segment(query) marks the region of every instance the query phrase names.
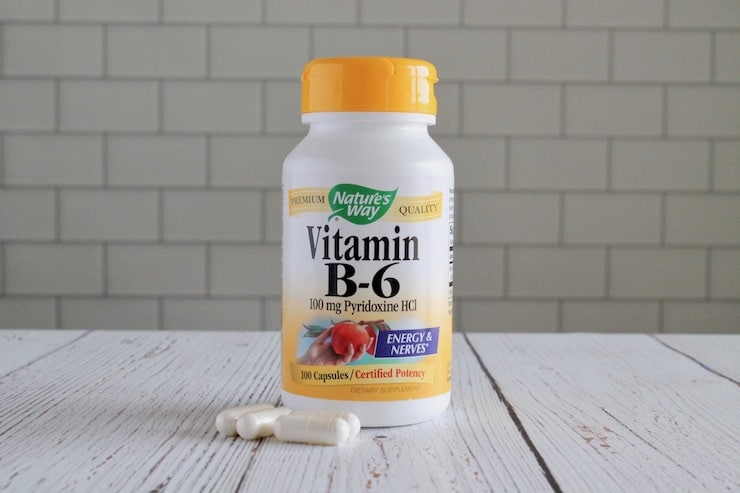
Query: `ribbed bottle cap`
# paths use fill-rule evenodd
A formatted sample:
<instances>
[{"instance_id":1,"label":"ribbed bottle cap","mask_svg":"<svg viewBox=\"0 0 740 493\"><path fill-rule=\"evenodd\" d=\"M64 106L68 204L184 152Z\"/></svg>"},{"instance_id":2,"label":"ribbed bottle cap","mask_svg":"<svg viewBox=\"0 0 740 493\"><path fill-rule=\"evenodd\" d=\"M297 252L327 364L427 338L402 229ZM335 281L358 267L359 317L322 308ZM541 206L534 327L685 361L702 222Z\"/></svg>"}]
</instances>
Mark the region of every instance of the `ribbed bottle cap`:
<instances>
[{"instance_id":1,"label":"ribbed bottle cap","mask_svg":"<svg viewBox=\"0 0 740 493\"><path fill-rule=\"evenodd\" d=\"M420 113L436 115L437 104L434 92L434 84L438 81L436 69L431 63L416 58L370 57L347 57L315 59L305 65L302 76L302 92L301 109L302 113L328 112L403 112Z\"/></svg>"}]
</instances>

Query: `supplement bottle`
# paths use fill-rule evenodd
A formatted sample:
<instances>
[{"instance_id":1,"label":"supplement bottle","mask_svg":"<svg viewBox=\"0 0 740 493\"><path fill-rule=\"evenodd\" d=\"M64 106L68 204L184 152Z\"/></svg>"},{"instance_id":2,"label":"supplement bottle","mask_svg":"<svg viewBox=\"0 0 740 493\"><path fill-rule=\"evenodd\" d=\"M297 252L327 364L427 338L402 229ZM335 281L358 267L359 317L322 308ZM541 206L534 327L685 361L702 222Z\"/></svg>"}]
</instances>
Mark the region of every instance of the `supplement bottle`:
<instances>
[{"instance_id":1,"label":"supplement bottle","mask_svg":"<svg viewBox=\"0 0 740 493\"><path fill-rule=\"evenodd\" d=\"M285 406L300 410L326 409L356 413L363 426L397 426L425 421L446 410L450 397L452 342L453 172L451 160L431 138L427 128L436 122L436 67L423 60L382 57L352 57L311 60L302 73L302 122L309 124L308 134L285 159L283 170L282 393Z\"/></svg>"}]
</instances>

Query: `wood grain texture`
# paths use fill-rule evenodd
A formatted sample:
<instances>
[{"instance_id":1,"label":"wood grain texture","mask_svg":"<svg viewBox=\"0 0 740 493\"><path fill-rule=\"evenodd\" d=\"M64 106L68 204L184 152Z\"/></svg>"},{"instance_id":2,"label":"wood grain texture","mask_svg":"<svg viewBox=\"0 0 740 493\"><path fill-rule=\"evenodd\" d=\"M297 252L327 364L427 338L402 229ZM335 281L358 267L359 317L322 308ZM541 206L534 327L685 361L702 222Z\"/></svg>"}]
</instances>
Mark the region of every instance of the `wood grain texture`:
<instances>
[{"instance_id":1,"label":"wood grain texture","mask_svg":"<svg viewBox=\"0 0 740 493\"><path fill-rule=\"evenodd\" d=\"M86 331L76 330L29 330L21 329L17 330L3 329L0 333L0 376L4 375L43 356L72 341L83 335Z\"/></svg>"},{"instance_id":2,"label":"wood grain texture","mask_svg":"<svg viewBox=\"0 0 740 493\"><path fill-rule=\"evenodd\" d=\"M233 405L260 402L279 404L279 334L274 332L212 332L100 331L69 333L72 339L45 338L41 331L19 331L0 340L1 355L25 351L24 361L0 377L0 491L328 491L332 492L375 491L726 491L740 488L737 460L740 455L740 392L738 385L698 364L703 353L697 349L690 358L650 336L567 334L455 334L452 408L435 420L408 427L363 429L357 438L339 447L283 443L271 438L254 441L223 437L214 430L214 419L219 410ZM712 365L722 361L735 373L740 365L721 350ZM712 343L693 344L711 357ZM722 346L734 348L739 338L732 338Z\"/></svg>"},{"instance_id":3,"label":"wood grain texture","mask_svg":"<svg viewBox=\"0 0 740 493\"><path fill-rule=\"evenodd\" d=\"M469 340L513 407L534 444L552 471L559 486L565 491L729 491L740 489L740 470L737 466L740 455L740 392L737 385L708 371L688 358L668 349L650 336L569 334L515 335L500 334L469 334Z\"/></svg>"},{"instance_id":4,"label":"wood grain texture","mask_svg":"<svg viewBox=\"0 0 740 493\"><path fill-rule=\"evenodd\" d=\"M737 335L717 334L710 335L684 334L662 334L654 336L673 350L678 351L693 359L699 364L712 371L736 381L740 381L740 339Z\"/></svg>"}]
</instances>

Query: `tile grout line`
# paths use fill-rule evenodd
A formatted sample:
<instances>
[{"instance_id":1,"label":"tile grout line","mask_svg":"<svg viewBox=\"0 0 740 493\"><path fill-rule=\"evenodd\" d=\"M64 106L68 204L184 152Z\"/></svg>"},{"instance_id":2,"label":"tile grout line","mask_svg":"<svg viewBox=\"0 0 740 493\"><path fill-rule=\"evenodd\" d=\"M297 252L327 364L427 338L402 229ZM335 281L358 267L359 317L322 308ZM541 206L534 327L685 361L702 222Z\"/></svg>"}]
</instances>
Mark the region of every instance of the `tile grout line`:
<instances>
[{"instance_id":1,"label":"tile grout line","mask_svg":"<svg viewBox=\"0 0 740 493\"><path fill-rule=\"evenodd\" d=\"M5 177L5 136L4 132L0 132L0 187L6 188ZM0 31L0 39L2 35ZM1 25L0 28L1 31Z\"/></svg>"},{"instance_id":2,"label":"tile grout line","mask_svg":"<svg viewBox=\"0 0 740 493\"><path fill-rule=\"evenodd\" d=\"M512 68L513 64L512 45L512 29L508 26L505 30L505 57L504 78L505 82L510 83L512 79Z\"/></svg>"},{"instance_id":3,"label":"tile grout line","mask_svg":"<svg viewBox=\"0 0 740 493\"><path fill-rule=\"evenodd\" d=\"M209 23L204 26L205 34L205 58L204 62L205 66L205 77L206 81L212 80L212 25Z\"/></svg>"},{"instance_id":4,"label":"tile grout line","mask_svg":"<svg viewBox=\"0 0 740 493\"><path fill-rule=\"evenodd\" d=\"M157 235L156 244L160 245L164 243L164 187L158 187L157 192Z\"/></svg>"},{"instance_id":5,"label":"tile grout line","mask_svg":"<svg viewBox=\"0 0 740 493\"><path fill-rule=\"evenodd\" d=\"M610 246L605 247L604 281L605 279L604 288L604 298L609 300L611 296L611 289L610 285L611 281L611 258L612 250Z\"/></svg>"},{"instance_id":6,"label":"tile grout line","mask_svg":"<svg viewBox=\"0 0 740 493\"><path fill-rule=\"evenodd\" d=\"M212 294L211 285L211 272L212 268L211 264L212 254L212 246L210 241L206 241L204 245L204 285L205 293L204 297L207 299L210 299Z\"/></svg>"},{"instance_id":7,"label":"tile grout line","mask_svg":"<svg viewBox=\"0 0 740 493\"><path fill-rule=\"evenodd\" d=\"M560 333L564 332L564 300L560 299L556 299L556 332Z\"/></svg>"},{"instance_id":8,"label":"tile grout line","mask_svg":"<svg viewBox=\"0 0 740 493\"><path fill-rule=\"evenodd\" d=\"M712 263L712 259L714 251L713 247L711 245L706 247L705 264L705 298L708 303L711 299L712 295L711 282L712 284L712 272L711 267Z\"/></svg>"},{"instance_id":9,"label":"tile grout line","mask_svg":"<svg viewBox=\"0 0 740 493\"><path fill-rule=\"evenodd\" d=\"M607 72L606 77L607 81L607 85L614 83L614 35L615 37L614 29L607 29Z\"/></svg>"},{"instance_id":10,"label":"tile grout line","mask_svg":"<svg viewBox=\"0 0 740 493\"><path fill-rule=\"evenodd\" d=\"M54 243L61 243L61 225L62 221L61 216L61 187L55 186L53 189L54 215Z\"/></svg>"},{"instance_id":11,"label":"tile grout line","mask_svg":"<svg viewBox=\"0 0 740 493\"><path fill-rule=\"evenodd\" d=\"M561 10L560 14L561 16L560 25L561 29L565 29L567 26L567 10L568 12L567 4L567 0L561 0Z\"/></svg>"},{"instance_id":12,"label":"tile grout line","mask_svg":"<svg viewBox=\"0 0 740 493\"><path fill-rule=\"evenodd\" d=\"M710 36L710 41L709 66L710 70L709 79L709 85L714 86L716 82L716 67L717 45L717 30L710 30L709 34Z\"/></svg>"},{"instance_id":13,"label":"tile grout line","mask_svg":"<svg viewBox=\"0 0 740 493\"><path fill-rule=\"evenodd\" d=\"M101 27L102 27L102 35L101 58L101 63L102 77L104 80L108 78L109 69L108 65L109 47L109 23L103 23Z\"/></svg>"},{"instance_id":14,"label":"tile grout line","mask_svg":"<svg viewBox=\"0 0 740 493\"><path fill-rule=\"evenodd\" d=\"M613 137L608 137L606 140L606 177L605 175L606 182L605 191L612 191L613 185L613 141L614 141Z\"/></svg>"},{"instance_id":15,"label":"tile grout line","mask_svg":"<svg viewBox=\"0 0 740 493\"><path fill-rule=\"evenodd\" d=\"M104 132L101 136L101 164L102 168L101 173L102 189L108 189L110 183L109 170L109 161L108 157L109 147L109 142L110 136L108 132Z\"/></svg>"},{"instance_id":16,"label":"tile grout line","mask_svg":"<svg viewBox=\"0 0 740 493\"><path fill-rule=\"evenodd\" d=\"M109 242L106 241L101 244L102 272L102 296L107 299L110 295L109 282Z\"/></svg>"},{"instance_id":17,"label":"tile grout line","mask_svg":"<svg viewBox=\"0 0 740 493\"><path fill-rule=\"evenodd\" d=\"M5 296L6 294L6 275L7 271L6 264L6 246L5 242L0 242L0 295Z\"/></svg>"},{"instance_id":18,"label":"tile grout line","mask_svg":"<svg viewBox=\"0 0 740 493\"><path fill-rule=\"evenodd\" d=\"M710 138L708 141L708 159L707 182L707 192L710 193L714 192L716 190L715 177L716 144L716 140Z\"/></svg>"}]
</instances>

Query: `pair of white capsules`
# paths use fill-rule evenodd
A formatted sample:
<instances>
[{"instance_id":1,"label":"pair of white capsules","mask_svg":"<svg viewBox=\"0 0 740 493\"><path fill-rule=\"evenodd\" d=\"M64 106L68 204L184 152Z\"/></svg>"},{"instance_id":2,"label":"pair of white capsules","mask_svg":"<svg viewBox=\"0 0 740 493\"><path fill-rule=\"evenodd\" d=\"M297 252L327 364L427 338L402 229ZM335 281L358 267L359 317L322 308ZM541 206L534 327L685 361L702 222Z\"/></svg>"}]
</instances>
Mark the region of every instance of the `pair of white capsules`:
<instances>
[{"instance_id":1,"label":"pair of white capsules","mask_svg":"<svg viewBox=\"0 0 740 493\"><path fill-rule=\"evenodd\" d=\"M356 436L361 428L360 420L354 413L337 411L296 411L283 407L275 407L271 404L265 403L227 408L218 414L215 422L217 430L227 436L239 436L245 439L256 439L273 435L281 441L328 445L339 445Z\"/></svg>"}]
</instances>

